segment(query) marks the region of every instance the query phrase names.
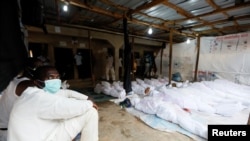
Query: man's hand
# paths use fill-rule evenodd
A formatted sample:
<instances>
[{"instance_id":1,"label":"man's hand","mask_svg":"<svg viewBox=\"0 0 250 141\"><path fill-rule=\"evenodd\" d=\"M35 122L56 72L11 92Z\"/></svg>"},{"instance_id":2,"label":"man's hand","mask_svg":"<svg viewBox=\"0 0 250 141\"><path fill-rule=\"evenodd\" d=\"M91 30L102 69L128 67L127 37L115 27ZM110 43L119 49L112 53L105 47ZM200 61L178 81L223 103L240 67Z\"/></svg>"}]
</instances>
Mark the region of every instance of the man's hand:
<instances>
[{"instance_id":1,"label":"man's hand","mask_svg":"<svg viewBox=\"0 0 250 141\"><path fill-rule=\"evenodd\" d=\"M97 110L98 110L98 107L95 103L92 98L88 97L88 101L89 100L93 103L93 107Z\"/></svg>"},{"instance_id":2,"label":"man's hand","mask_svg":"<svg viewBox=\"0 0 250 141\"><path fill-rule=\"evenodd\" d=\"M93 103L93 107L97 110L98 110L98 106L92 101Z\"/></svg>"}]
</instances>

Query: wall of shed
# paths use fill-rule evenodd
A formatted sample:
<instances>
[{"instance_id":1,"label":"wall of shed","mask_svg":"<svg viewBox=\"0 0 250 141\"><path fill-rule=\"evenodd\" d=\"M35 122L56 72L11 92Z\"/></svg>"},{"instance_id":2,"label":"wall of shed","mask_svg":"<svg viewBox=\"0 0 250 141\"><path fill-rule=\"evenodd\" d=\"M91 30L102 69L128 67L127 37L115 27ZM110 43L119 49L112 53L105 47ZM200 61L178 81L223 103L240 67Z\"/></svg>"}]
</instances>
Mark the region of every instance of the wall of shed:
<instances>
[{"instance_id":1,"label":"wall of shed","mask_svg":"<svg viewBox=\"0 0 250 141\"><path fill-rule=\"evenodd\" d=\"M199 74L201 79L211 79L214 77L224 78L237 83L250 85L250 66L249 62L250 58L250 32L246 32L242 33L228 35L215 37L207 37L201 38L201 46L202 46L200 54L199 70L200 74Z\"/></svg>"},{"instance_id":2,"label":"wall of shed","mask_svg":"<svg viewBox=\"0 0 250 141\"><path fill-rule=\"evenodd\" d=\"M45 34L40 28L30 27L26 28L28 29L27 39L28 43L34 43L47 44L49 48L48 51L48 56L51 61L51 64L54 65L55 63L54 49L57 47L62 48L68 48L72 49L73 53L76 53L77 49L88 49L92 50L95 61L93 72L96 79L103 78L104 76L104 63L108 48L112 48L114 55L116 78L118 81L119 77L119 50L122 50L123 48L124 39L123 34L110 33L101 31L97 31L89 29L81 29L65 27L56 26L50 25L46 25L48 33L49 34ZM162 41L156 41L143 38L134 37L130 37L130 41L133 46L133 51L138 52L142 57L144 51L158 51L160 46L162 45ZM78 79L77 71L75 65L75 72L74 79ZM72 42L72 39L76 39L78 42Z\"/></svg>"},{"instance_id":3,"label":"wall of shed","mask_svg":"<svg viewBox=\"0 0 250 141\"><path fill-rule=\"evenodd\" d=\"M200 52L198 68L198 80L212 80L216 78L223 78L237 83L242 84L250 85L250 65L248 61L250 60L250 32L245 32L243 33L233 34L229 35L213 37L201 37L200 46ZM194 75L197 50L196 40L191 40L190 44L185 43L175 44L173 46L173 52L172 73L180 72L184 81L187 80L194 80ZM162 76L168 76L168 66L169 46L167 45L163 52L163 67ZM159 67L160 53L157 56L157 63Z\"/></svg>"},{"instance_id":4,"label":"wall of shed","mask_svg":"<svg viewBox=\"0 0 250 141\"><path fill-rule=\"evenodd\" d=\"M191 40L189 44L186 43L186 42L175 44L173 44L172 55L172 74L179 72L180 73L182 77L182 81L188 80L192 80L194 79L193 72L195 68L196 54L197 53L196 46L196 40ZM157 75L164 77L168 77L169 73L169 44L167 44L165 48L164 50L163 48L162 63L162 74L160 74L160 71L157 71ZM160 51L157 55L156 60L155 58L156 62L157 68L160 68L161 53Z\"/></svg>"}]
</instances>

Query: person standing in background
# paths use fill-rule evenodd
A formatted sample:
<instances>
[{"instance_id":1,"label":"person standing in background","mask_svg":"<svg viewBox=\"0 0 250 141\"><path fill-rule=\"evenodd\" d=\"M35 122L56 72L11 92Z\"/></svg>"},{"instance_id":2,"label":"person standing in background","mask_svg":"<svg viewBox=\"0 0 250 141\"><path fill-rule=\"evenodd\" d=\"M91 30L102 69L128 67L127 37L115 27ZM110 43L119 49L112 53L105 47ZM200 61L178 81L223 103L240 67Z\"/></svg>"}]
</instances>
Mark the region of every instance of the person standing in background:
<instances>
[{"instance_id":1,"label":"person standing in background","mask_svg":"<svg viewBox=\"0 0 250 141\"><path fill-rule=\"evenodd\" d=\"M149 77L150 75L151 61L150 55L148 53L145 57L145 59L144 64L145 62L144 66L145 64L144 77Z\"/></svg>"},{"instance_id":2,"label":"person standing in background","mask_svg":"<svg viewBox=\"0 0 250 141\"><path fill-rule=\"evenodd\" d=\"M82 75L83 72L82 69L83 71L82 57L82 56L81 52L78 52L77 55L76 53L74 57L78 72L78 77L80 78L84 78L82 77L83 73Z\"/></svg>"},{"instance_id":3,"label":"person standing in background","mask_svg":"<svg viewBox=\"0 0 250 141\"><path fill-rule=\"evenodd\" d=\"M114 60L112 55L109 51L107 58L106 56L106 68L105 66L106 70L105 73L106 71L106 79L108 82L110 78L109 74L111 73L112 80L115 81L115 76L114 65L113 67Z\"/></svg>"},{"instance_id":4,"label":"person standing in background","mask_svg":"<svg viewBox=\"0 0 250 141\"><path fill-rule=\"evenodd\" d=\"M48 59L49 58L44 55L41 55L37 57L38 59L42 61L43 65L50 65L50 60Z\"/></svg>"},{"instance_id":5,"label":"person standing in background","mask_svg":"<svg viewBox=\"0 0 250 141\"><path fill-rule=\"evenodd\" d=\"M157 55L155 51L152 57L152 62L150 72L150 77L156 77L157 68L156 65L155 59Z\"/></svg>"},{"instance_id":6,"label":"person standing in background","mask_svg":"<svg viewBox=\"0 0 250 141\"><path fill-rule=\"evenodd\" d=\"M123 75L123 61L121 57L119 59L119 78L122 79Z\"/></svg>"}]
</instances>

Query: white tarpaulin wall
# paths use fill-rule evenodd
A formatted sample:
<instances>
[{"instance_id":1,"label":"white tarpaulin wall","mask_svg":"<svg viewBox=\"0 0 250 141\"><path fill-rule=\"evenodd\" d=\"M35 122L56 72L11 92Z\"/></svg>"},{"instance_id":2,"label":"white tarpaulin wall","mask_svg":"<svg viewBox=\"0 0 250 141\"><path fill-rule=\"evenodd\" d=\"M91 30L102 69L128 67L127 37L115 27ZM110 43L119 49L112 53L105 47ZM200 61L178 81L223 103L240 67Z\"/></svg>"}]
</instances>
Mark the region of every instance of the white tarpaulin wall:
<instances>
[{"instance_id":1,"label":"white tarpaulin wall","mask_svg":"<svg viewBox=\"0 0 250 141\"><path fill-rule=\"evenodd\" d=\"M233 34L224 36L210 37L201 37L200 44L200 53L198 69L198 80L210 80L216 77L224 78L228 80L233 81L237 83L250 85L250 32L244 32L246 33ZM172 70L172 74L176 72L180 72L183 80L193 80L197 53L196 46L196 40L191 40L190 44L185 43L175 44L173 46ZM168 44L164 50L163 49L162 74L164 76L168 76L168 72L169 70L168 66L169 60L169 46ZM160 53L157 54L156 60L157 68L160 68ZM157 73L159 74L159 70Z\"/></svg>"},{"instance_id":2,"label":"white tarpaulin wall","mask_svg":"<svg viewBox=\"0 0 250 141\"><path fill-rule=\"evenodd\" d=\"M192 39L188 45L186 42L177 44L173 44L172 55L172 74L177 72L181 73L182 79L185 80L192 80L193 78L193 71L195 66L196 52L197 52L196 47L196 41ZM167 44L165 49L163 50L162 63L162 76L168 76L169 68L169 45ZM159 75L160 63L161 54L160 51L155 59L155 60L158 70L157 74Z\"/></svg>"},{"instance_id":3,"label":"white tarpaulin wall","mask_svg":"<svg viewBox=\"0 0 250 141\"><path fill-rule=\"evenodd\" d=\"M250 58L250 32L246 32L244 33L234 34L222 36L214 37L205 37L201 38L201 49L199 63L199 71L200 76L205 76L201 74L207 74L206 77L209 77L208 74L213 74L219 77L224 78L237 83L250 85L250 62L249 64Z\"/></svg>"}]
</instances>

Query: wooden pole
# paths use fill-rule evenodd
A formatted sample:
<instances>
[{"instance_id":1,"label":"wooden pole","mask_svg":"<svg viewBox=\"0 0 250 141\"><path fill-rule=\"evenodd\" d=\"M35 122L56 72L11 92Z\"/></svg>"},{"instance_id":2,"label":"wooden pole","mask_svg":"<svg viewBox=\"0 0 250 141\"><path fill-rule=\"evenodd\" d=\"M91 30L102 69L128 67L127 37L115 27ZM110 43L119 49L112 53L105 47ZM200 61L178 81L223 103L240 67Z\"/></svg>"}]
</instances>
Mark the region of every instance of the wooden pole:
<instances>
[{"instance_id":1,"label":"wooden pole","mask_svg":"<svg viewBox=\"0 0 250 141\"><path fill-rule=\"evenodd\" d=\"M93 63L92 65L93 60L92 55L91 40L91 34L89 29L88 32L88 46L89 50L90 62L90 67L92 82L93 86L95 86L95 76L93 72Z\"/></svg>"},{"instance_id":2,"label":"wooden pole","mask_svg":"<svg viewBox=\"0 0 250 141\"><path fill-rule=\"evenodd\" d=\"M172 76L172 52L173 38L173 30L171 27L170 31L169 42L170 40L169 51L169 86L171 84Z\"/></svg>"},{"instance_id":3,"label":"wooden pole","mask_svg":"<svg viewBox=\"0 0 250 141\"><path fill-rule=\"evenodd\" d=\"M130 78L131 70L131 52L132 54L131 49L132 51L131 46L129 43L128 27L127 23L127 19L125 16L123 19L123 24L124 40L124 69L125 67L124 74L124 81L123 86L126 92L126 94L130 94L132 91L131 76Z\"/></svg>"},{"instance_id":4,"label":"wooden pole","mask_svg":"<svg viewBox=\"0 0 250 141\"><path fill-rule=\"evenodd\" d=\"M135 80L135 74L134 69L137 69L135 68L134 67L134 63L135 59L134 52L134 37L132 37L132 41L131 46L132 54L131 58L132 62L131 61L132 68L131 66L132 70L131 69L132 72L132 80Z\"/></svg>"},{"instance_id":5,"label":"wooden pole","mask_svg":"<svg viewBox=\"0 0 250 141\"><path fill-rule=\"evenodd\" d=\"M197 54L196 61L195 70L194 77L194 81L197 81L197 79L198 67L199 61L200 47L200 37L198 34L197 39Z\"/></svg>"},{"instance_id":6,"label":"wooden pole","mask_svg":"<svg viewBox=\"0 0 250 141\"><path fill-rule=\"evenodd\" d=\"M162 77L162 61L163 51L165 47L163 46L167 45L163 43L161 50L160 61L160 74Z\"/></svg>"}]
</instances>

